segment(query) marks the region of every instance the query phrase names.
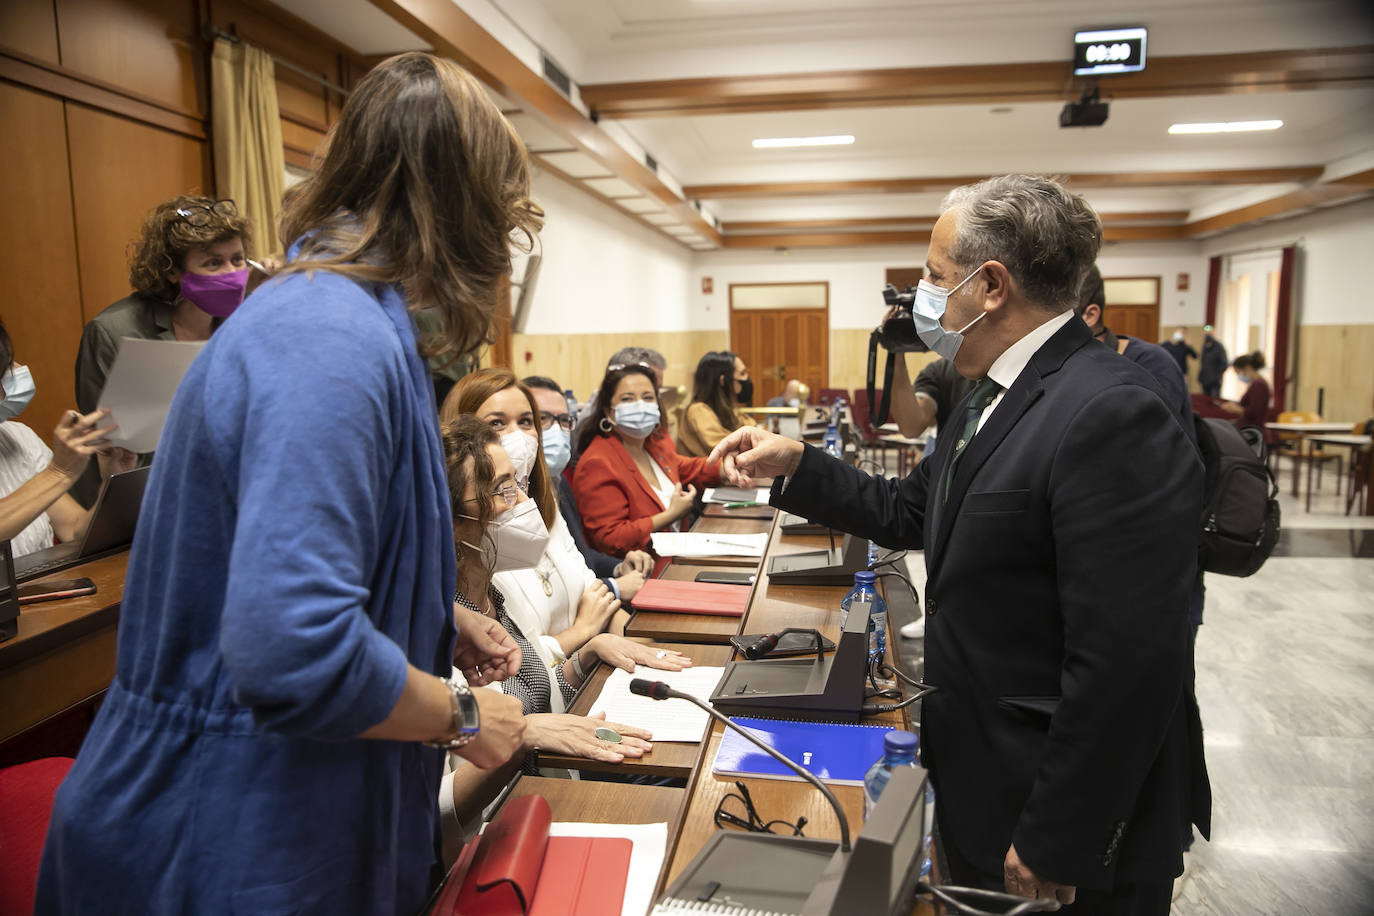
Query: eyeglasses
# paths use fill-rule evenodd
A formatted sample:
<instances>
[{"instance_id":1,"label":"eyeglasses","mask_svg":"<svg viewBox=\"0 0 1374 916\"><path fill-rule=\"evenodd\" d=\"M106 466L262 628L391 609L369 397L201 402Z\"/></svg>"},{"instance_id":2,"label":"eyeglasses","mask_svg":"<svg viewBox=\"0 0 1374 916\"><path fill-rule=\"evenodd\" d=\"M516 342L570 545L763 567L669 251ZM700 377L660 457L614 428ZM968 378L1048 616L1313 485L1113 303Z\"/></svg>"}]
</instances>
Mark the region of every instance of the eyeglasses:
<instances>
[{"instance_id":1,"label":"eyeglasses","mask_svg":"<svg viewBox=\"0 0 1374 916\"><path fill-rule=\"evenodd\" d=\"M513 481L508 481L500 487L494 490L491 494L494 501L503 501L507 509L514 507L518 500L518 495L521 491ZM476 497L465 499L465 502L477 502Z\"/></svg>"},{"instance_id":2,"label":"eyeglasses","mask_svg":"<svg viewBox=\"0 0 1374 916\"><path fill-rule=\"evenodd\" d=\"M200 205L192 205L175 210L177 216L194 227L203 227L210 224L216 216L231 218L238 217L238 212L235 202L230 199L221 199L208 206Z\"/></svg>"},{"instance_id":3,"label":"eyeglasses","mask_svg":"<svg viewBox=\"0 0 1374 916\"><path fill-rule=\"evenodd\" d=\"M781 819L764 822L757 811L747 788L742 781L735 781L739 793L728 793L723 797L714 813L714 821L717 827L722 828L729 826L753 832L765 832L783 835L803 836L803 829L807 822L806 817L801 817L794 823Z\"/></svg>"},{"instance_id":4,"label":"eyeglasses","mask_svg":"<svg viewBox=\"0 0 1374 916\"><path fill-rule=\"evenodd\" d=\"M556 424L566 430L570 431L573 427L573 419L568 413L554 414L540 411L540 424L542 429L547 430L551 429Z\"/></svg>"}]
</instances>

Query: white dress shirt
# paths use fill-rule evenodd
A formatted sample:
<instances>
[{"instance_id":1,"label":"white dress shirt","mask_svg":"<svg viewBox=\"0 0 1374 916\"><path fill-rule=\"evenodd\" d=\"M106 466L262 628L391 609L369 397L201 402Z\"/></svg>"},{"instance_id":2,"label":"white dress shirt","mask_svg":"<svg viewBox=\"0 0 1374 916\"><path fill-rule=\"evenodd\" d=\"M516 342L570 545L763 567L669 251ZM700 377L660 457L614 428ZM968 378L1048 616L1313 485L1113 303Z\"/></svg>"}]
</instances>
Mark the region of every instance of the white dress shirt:
<instances>
[{"instance_id":1,"label":"white dress shirt","mask_svg":"<svg viewBox=\"0 0 1374 916\"><path fill-rule=\"evenodd\" d=\"M1071 308L1051 318L1010 346L996 359L986 375L1001 386L1001 390L981 415L975 434L982 429L1003 398L1006 392L1016 380L1038 350L1075 315Z\"/></svg>"}]
</instances>

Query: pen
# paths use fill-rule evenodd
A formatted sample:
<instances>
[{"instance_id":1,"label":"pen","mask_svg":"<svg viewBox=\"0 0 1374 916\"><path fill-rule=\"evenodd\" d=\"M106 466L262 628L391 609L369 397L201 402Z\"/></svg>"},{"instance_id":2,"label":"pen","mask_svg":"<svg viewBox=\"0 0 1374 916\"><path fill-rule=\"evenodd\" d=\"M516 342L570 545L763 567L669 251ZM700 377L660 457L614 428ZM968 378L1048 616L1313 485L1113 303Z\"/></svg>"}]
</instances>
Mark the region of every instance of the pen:
<instances>
[{"instance_id":1,"label":"pen","mask_svg":"<svg viewBox=\"0 0 1374 916\"><path fill-rule=\"evenodd\" d=\"M731 540L727 538L708 536L708 540L712 542L724 545L746 548L756 548L758 545L754 543Z\"/></svg>"},{"instance_id":2,"label":"pen","mask_svg":"<svg viewBox=\"0 0 1374 916\"><path fill-rule=\"evenodd\" d=\"M756 502L734 502L724 504L724 509L734 509L751 507L755 507L760 504Z\"/></svg>"},{"instance_id":3,"label":"pen","mask_svg":"<svg viewBox=\"0 0 1374 916\"><path fill-rule=\"evenodd\" d=\"M245 261L253 268L264 274L268 274L269 272L262 264L257 261L250 258Z\"/></svg>"}]
</instances>

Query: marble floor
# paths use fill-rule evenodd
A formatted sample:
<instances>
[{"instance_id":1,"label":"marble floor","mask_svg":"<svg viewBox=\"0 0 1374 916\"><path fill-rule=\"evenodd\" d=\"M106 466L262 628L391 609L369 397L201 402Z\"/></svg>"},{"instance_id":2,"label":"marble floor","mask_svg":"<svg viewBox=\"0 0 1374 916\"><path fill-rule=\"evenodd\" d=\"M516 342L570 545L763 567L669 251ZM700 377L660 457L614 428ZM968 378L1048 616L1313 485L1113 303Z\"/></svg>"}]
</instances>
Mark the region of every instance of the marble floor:
<instances>
[{"instance_id":1,"label":"marble floor","mask_svg":"<svg viewBox=\"0 0 1374 916\"><path fill-rule=\"evenodd\" d=\"M1196 643L1197 686L1214 797L1212 840L1196 842L1174 912L1180 916L1317 914L1343 916L1374 913L1374 517L1346 516L1329 477L1309 512L1285 490L1281 497L1285 534L1281 549L1252 578L1207 577L1205 620ZM920 640L903 640L902 650L912 669L919 665ZM922 589L925 575L919 553L910 557L914 583Z\"/></svg>"}]
</instances>

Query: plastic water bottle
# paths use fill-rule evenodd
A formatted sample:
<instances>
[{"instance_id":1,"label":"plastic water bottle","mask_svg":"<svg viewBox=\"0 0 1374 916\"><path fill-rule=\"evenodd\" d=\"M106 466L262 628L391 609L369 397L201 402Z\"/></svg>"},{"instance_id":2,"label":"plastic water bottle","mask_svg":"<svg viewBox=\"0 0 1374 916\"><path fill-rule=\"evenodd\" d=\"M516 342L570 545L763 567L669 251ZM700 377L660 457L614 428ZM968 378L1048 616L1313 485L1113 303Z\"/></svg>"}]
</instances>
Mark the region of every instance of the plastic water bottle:
<instances>
[{"instance_id":1,"label":"plastic water bottle","mask_svg":"<svg viewBox=\"0 0 1374 916\"><path fill-rule=\"evenodd\" d=\"M868 544L867 559L867 564L871 569L879 558L880 549L877 543L870 540Z\"/></svg>"},{"instance_id":2,"label":"plastic water bottle","mask_svg":"<svg viewBox=\"0 0 1374 916\"><path fill-rule=\"evenodd\" d=\"M572 389L567 389L564 393L565 400L569 417L576 423L578 416L578 404Z\"/></svg>"},{"instance_id":3,"label":"plastic water bottle","mask_svg":"<svg viewBox=\"0 0 1374 916\"><path fill-rule=\"evenodd\" d=\"M899 767L919 768L916 758L919 745L918 735L902 730L891 730L884 737L884 755L870 767L865 776L864 785L863 816L867 818L890 780L892 769Z\"/></svg>"},{"instance_id":4,"label":"plastic water bottle","mask_svg":"<svg viewBox=\"0 0 1374 916\"><path fill-rule=\"evenodd\" d=\"M870 603L869 636L871 653L873 646L873 619L880 617L884 620L883 631L884 647L885 649L885 630L886 608L885 601L876 591L876 574L870 570L862 570L854 573L854 585L841 602L841 628L847 620L851 605L856 601L866 601Z\"/></svg>"},{"instance_id":5,"label":"plastic water bottle","mask_svg":"<svg viewBox=\"0 0 1374 916\"><path fill-rule=\"evenodd\" d=\"M837 427L833 421L828 426L823 441L823 449L827 455L842 459L843 455L838 432Z\"/></svg>"}]
</instances>

